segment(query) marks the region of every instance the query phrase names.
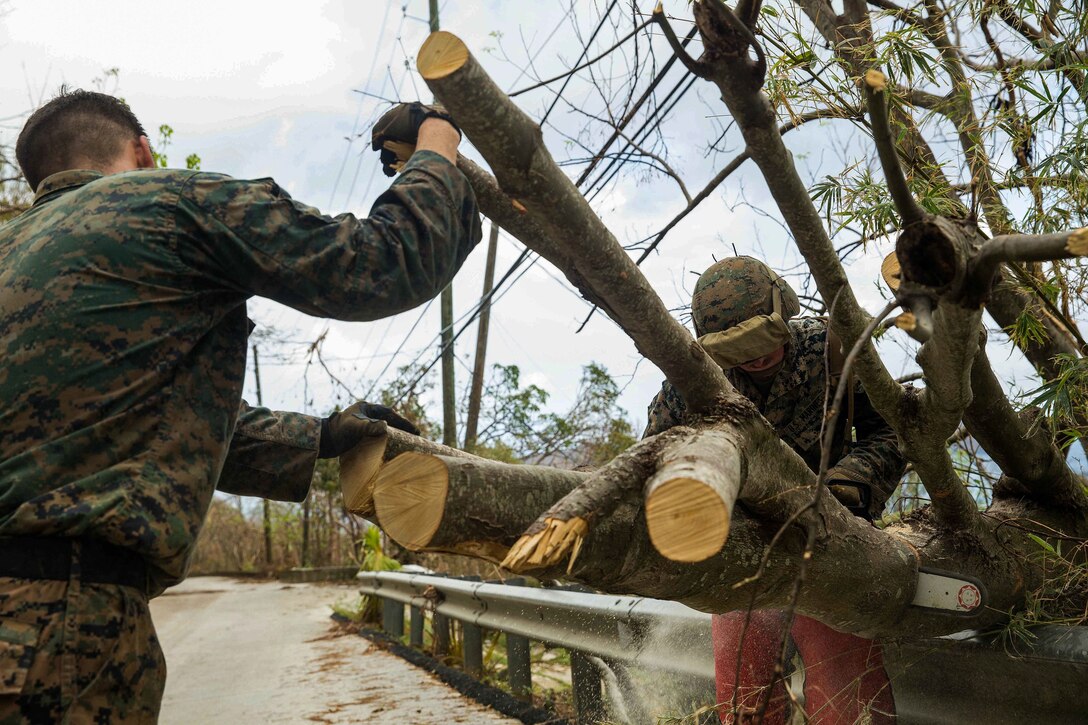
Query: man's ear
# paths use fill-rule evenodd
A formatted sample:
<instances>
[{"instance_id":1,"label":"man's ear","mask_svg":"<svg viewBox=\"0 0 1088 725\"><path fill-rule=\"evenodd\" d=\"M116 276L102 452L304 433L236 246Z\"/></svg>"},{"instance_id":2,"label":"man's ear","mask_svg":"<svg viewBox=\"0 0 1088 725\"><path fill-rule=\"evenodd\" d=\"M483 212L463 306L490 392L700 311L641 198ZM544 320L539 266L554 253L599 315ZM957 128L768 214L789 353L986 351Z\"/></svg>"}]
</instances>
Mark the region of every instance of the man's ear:
<instances>
[{"instance_id":1,"label":"man's ear","mask_svg":"<svg viewBox=\"0 0 1088 725\"><path fill-rule=\"evenodd\" d=\"M147 136L140 136L136 153L138 168L156 168L155 160L150 147L150 143Z\"/></svg>"}]
</instances>

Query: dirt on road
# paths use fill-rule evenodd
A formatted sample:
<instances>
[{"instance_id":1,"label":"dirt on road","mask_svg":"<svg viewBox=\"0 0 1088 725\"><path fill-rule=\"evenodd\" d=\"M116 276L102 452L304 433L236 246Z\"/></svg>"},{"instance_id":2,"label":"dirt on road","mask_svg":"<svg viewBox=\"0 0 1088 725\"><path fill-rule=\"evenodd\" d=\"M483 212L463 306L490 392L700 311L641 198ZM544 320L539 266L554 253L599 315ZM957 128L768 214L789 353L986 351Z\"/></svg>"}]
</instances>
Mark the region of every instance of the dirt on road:
<instances>
[{"instance_id":1,"label":"dirt on road","mask_svg":"<svg viewBox=\"0 0 1088 725\"><path fill-rule=\"evenodd\" d=\"M300 723L518 723L460 695L426 672L388 653L330 620L332 603L356 598L354 585L300 584L197 576L152 601L151 608L167 662L168 676L160 723Z\"/></svg>"}]
</instances>

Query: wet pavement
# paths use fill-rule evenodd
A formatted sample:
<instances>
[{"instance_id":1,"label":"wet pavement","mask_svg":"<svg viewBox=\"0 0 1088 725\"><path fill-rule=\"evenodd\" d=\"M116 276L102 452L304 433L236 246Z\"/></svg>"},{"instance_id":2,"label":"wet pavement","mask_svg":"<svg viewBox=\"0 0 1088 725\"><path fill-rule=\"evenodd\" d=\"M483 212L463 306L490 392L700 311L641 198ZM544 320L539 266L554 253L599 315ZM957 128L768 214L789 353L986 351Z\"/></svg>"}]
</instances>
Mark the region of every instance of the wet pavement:
<instances>
[{"instance_id":1,"label":"wet pavement","mask_svg":"<svg viewBox=\"0 0 1088 725\"><path fill-rule=\"evenodd\" d=\"M167 662L168 676L160 723L303 723L518 723L467 698L441 683L438 679L335 624L330 618L332 602L355 600L357 589L351 584L291 584L210 577L191 578L153 601L151 607Z\"/></svg>"}]
</instances>

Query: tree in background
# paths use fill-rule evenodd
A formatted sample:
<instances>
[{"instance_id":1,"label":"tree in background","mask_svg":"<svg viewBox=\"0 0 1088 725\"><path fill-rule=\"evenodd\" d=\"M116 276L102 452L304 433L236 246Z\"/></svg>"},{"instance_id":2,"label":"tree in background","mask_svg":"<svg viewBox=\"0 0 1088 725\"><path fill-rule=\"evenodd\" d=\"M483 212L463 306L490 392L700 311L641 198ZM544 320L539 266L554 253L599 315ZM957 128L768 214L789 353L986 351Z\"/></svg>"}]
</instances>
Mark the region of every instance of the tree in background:
<instances>
[{"instance_id":1,"label":"tree in background","mask_svg":"<svg viewBox=\"0 0 1088 725\"><path fill-rule=\"evenodd\" d=\"M635 442L634 429L617 403L620 390L605 368L595 362L584 366L574 403L563 413L546 411L544 407L549 399L549 393L536 385L521 386L521 371L517 365L494 365L484 387L481 425L473 452L484 457L509 462L550 465L571 468L600 465Z\"/></svg>"}]
</instances>

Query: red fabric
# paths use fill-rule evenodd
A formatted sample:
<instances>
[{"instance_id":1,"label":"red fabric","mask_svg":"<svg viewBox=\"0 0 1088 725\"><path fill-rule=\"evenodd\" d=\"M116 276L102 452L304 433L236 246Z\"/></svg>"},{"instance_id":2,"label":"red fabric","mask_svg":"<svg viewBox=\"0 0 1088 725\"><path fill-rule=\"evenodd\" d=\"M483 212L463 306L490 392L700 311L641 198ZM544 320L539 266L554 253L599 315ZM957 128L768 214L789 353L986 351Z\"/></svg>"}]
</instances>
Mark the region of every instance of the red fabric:
<instances>
[{"instance_id":1,"label":"red fabric","mask_svg":"<svg viewBox=\"0 0 1088 725\"><path fill-rule=\"evenodd\" d=\"M808 722L818 725L851 725L859 721L881 725L895 722L894 702L879 643L836 631L814 619L797 615L791 631L792 642L804 665L804 703ZM745 630L745 611L713 616L712 625L719 716L723 723L751 723L766 687L771 687L771 696L762 721L767 725L786 725L789 709L789 698L781 680L774 681L774 670L780 654L785 624L784 612L755 609ZM739 674L737 670L738 652L742 661Z\"/></svg>"},{"instance_id":2,"label":"red fabric","mask_svg":"<svg viewBox=\"0 0 1088 725\"><path fill-rule=\"evenodd\" d=\"M876 724L895 723L895 709L890 684L883 664L882 649L878 642L839 632L816 620L798 615L793 623L792 636L805 667L805 710L810 722L822 725L851 725L857 721Z\"/></svg>"},{"instance_id":3,"label":"red fabric","mask_svg":"<svg viewBox=\"0 0 1088 725\"><path fill-rule=\"evenodd\" d=\"M781 680L774 681L774 669L780 653L785 629L785 618L783 612L770 610L753 610L747 628L745 628L746 611L712 616L712 630L715 660L717 698L720 718L723 723L740 723L751 722L766 688L771 687L770 699L762 720L763 725L784 725L786 721L787 693ZM740 717L734 717L734 693L736 689L736 714ZM737 672L738 652L741 660L741 670Z\"/></svg>"}]
</instances>

